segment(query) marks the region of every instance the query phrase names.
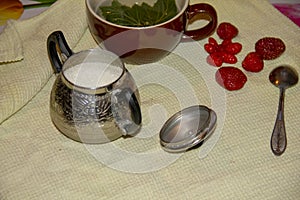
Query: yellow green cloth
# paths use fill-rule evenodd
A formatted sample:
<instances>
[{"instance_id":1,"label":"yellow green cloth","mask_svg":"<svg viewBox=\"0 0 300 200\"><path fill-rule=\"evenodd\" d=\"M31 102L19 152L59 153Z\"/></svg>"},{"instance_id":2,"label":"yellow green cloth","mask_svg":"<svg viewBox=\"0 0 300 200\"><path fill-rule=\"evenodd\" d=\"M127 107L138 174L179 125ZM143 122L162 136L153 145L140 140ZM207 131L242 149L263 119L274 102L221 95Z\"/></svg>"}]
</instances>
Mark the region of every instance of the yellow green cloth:
<instances>
[{"instance_id":1,"label":"yellow green cloth","mask_svg":"<svg viewBox=\"0 0 300 200\"><path fill-rule=\"evenodd\" d=\"M285 153L279 157L272 155L269 143L276 116L279 92L268 80L268 75L272 69L281 64L290 64L300 73L300 39L300 29L286 17L282 15L266 0L256 0L224 1L216 0L204 1L214 6L218 14L219 22L226 21L238 26L239 34L234 40L243 44L243 50L238 55L237 67L241 69L241 62L248 52L253 51L255 42L262 37L270 36L282 38L287 47L284 54L276 60L265 61L265 68L259 73L244 72L248 78L246 85L240 91L226 92L216 84L214 78L215 68L206 64L206 54L202 47L208 40L180 44L173 53L157 63L139 66L126 64L139 86L143 119L143 126L140 134L133 138L121 138L111 143L100 145L86 145L70 140L59 132L52 124L49 113L50 92L55 78L47 55L46 42L48 35L53 31L62 30L71 48L76 52L97 46L88 29L86 20L84 0L60 0L40 15L24 21L11 21L0 37L0 167L0 199L167 199L300 199L300 139L299 108L300 84L286 91L285 117L288 145ZM193 104L203 104L215 110L218 116L217 128L213 135L200 147L181 154L168 154L160 148L158 132L165 121L173 114L181 109ZM191 0L191 4L203 1Z\"/></svg>"}]
</instances>

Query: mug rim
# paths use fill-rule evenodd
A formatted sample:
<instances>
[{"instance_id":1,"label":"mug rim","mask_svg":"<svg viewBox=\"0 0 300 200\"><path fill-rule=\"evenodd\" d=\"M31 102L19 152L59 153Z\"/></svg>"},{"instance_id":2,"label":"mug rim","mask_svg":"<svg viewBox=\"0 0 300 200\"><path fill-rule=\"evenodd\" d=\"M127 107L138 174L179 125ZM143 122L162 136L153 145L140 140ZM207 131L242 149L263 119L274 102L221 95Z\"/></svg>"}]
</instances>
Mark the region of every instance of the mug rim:
<instances>
[{"instance_id":1,"label":"mug rim","mask_svg":"<svg viewBox=\"0 0 300 200\"><path fill-rule=\"evenodd\" d=\"M157 24L149 26L139 27L128 26L120 25L113 23L99 16L92 8L90 4L90 1L92 0L86 0L86 6L89 12L98 20L111 26L113 26L119 28L127 29L138 30L142 30L154 28L162 26L171 22L175 19L181 16L186 10L189 4L189 0L185 0L185 2L182 9L173 17L170 19L164 22Z\"/></svg>"},{"instance_id":2,"label":"mug rim","mask_svg":"<svg viewBox=\"0 0 300 200\"><path fill-rule=\"evenodd\" d=\"M63 68L61 73L62 77L62 79L66 81L67 82L65 82L68 87L84 93L91 94L98 94L105 93L109 90L110 86L114 85L115 83L119 81L122 76L124 75L125 71L126 71L125 66L121 59L115 54L109 51L102 49L100 50L105 52L114 56L116 56L116 60L120 63L120 67L122 70L123 71L121 72L117 79L105 85L103 85L96 87L88 87L77 85L68 79L65 75L65 70L63 66ZM73 54L72 56L65 61L64 66L71 60L74 56L84 53L94 53L96 49L87 49Z\"/></svg>"}]
</instances>

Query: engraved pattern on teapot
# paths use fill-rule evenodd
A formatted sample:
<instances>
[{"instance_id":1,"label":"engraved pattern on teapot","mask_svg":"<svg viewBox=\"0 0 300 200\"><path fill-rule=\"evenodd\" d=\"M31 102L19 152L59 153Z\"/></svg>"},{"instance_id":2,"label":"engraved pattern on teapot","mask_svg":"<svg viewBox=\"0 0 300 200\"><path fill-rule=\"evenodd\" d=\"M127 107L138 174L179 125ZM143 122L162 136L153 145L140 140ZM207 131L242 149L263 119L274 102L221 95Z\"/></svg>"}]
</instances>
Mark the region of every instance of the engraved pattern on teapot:
<instances>
[{"instance_id":1,"label":"engraved pattern on teapot","mask_svg":"<svg viewBox=\"0 0 300 200\"><path fill-rule=\"evenodd\" d=\"M63 83L61 78L58 78L55 84L57 89L55 97L56 109L59 110L66 120L65 123L75 124L80 125L86 124L92 121L97 122L103 122L108 120L112 116L110 95L104 94L100 95L92 94L86 94L69 88Z\"/></svg>"}]
</instances>

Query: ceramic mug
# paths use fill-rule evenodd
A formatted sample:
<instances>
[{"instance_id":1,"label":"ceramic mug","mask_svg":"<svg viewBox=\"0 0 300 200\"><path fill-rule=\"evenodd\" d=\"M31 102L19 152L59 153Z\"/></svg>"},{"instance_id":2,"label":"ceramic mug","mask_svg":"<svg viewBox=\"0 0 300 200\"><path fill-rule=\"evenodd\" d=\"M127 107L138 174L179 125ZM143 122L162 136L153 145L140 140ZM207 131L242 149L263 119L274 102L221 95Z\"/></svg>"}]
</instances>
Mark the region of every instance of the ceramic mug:
<instances>
[{"instance_id":1,"label":"ceramic mug","mask_svg":"<svg viewBox=\"0 0 300 200\"><path fill-rule=\"evenodd\" d=\"M134 62L151 62L159 60L170 52L182 41L191 41L205 39L215 31L217 24L217 14L215 8L206 3L200 3L192 5L189 5L189 0L175 0L178 12L174 17L164 22L150 26L138 27L133 27L114 24L101 17L99 13L99 6L104 5L109 5L107 0L86 0L86 11L90 30L95 40L101 46L115 53L119 56L130 60ZM129 6L145 2L151 6L157 0L119 0L120 3ZM206 25L194 30L188 30L189 24L199 20L204 20L209 22Z\"/></svg>"},{"instance_id":2,"label":"ceramic mug","mask_svg":"<svg viewBox=\"0 0 300 200\"><path fill-rule=\"evenodd\" d=\"M138 89L133 78L124 66L119 57L111 52L99 48L91 49L75 53L70 49L64 37L63 33L59 31L55 31L48 37L47 44L49 58L55 73L57 74L56 80L52 88L50 98L50 113L52 121L57 128L65 135L74 140L85 143L104 143L112 141L122 136L131 136L136 134L140 128L141 124L141 113Z\"/></svg>"}]
</instances>

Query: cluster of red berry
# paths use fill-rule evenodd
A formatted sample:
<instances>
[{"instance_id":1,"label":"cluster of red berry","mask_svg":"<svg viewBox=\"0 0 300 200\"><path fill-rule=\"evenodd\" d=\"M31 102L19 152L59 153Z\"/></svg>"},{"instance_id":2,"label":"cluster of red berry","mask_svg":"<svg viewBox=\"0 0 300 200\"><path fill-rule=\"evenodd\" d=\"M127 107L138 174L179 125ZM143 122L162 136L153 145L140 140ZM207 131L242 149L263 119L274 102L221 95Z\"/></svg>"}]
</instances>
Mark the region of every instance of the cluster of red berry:
<instances>
[{"instance_id":1,"label":"cluster of red berry","mask_svg":"<svg viewBox=\"0 0 300 200\"><path fill-rule=\"evenodd\" d=\"M221 44L218 44L216 40L215 39L211 37L208 39L208 43L204 45L204 48L209 54L207 58L207 62L211 65L219 67L222 66L223 63L234 64L238 61L235 55L239 53L242 49L242 45L240 43L236 42L232 43L232 39L238 35L238 30L236 27L229 23L224 22L219 25L217 29L217 33L222 40L223 40Z\"/></svg>"},{"instance_id":2,"label":"cluster of red berry","mask_svg":"<svg viewBox=\"0 0 300 200\"><path fill-rule=\"evenodd\" d=\"M263 60L270 60L278 58L285 50L285 45L283 41L281 39L272 37L266 37L259 40L255 43L255 51L248 53L242 63L242 67L246 70L252 72L258 72L262 70L264 66L264 64Z\"/></svg>"},{"instance_id":3,"label":"cluster of red berry","mask_svg":"<svg viewBox=\"0 0 300 200\"><path fill-rule=\"evenodd\" d=\"M210 37L204 47L204 48L208 54L207 60L208 64L213 66L220 67L217 71L215 77L217 82L223 87L228 90L237 90L242 88L247 81L247 77L240 69L233 66L221 67L224 63L230 64L234 64L238 61L236 56L242 49L242 44L236 42L232 42L232 39L237 36L239 32L237 28L233 25L227 22L223 22L218 26L217 31L217 35L223 40L219 45L215 38ZM259 40L255 43L255 51L248 53L242 62L242 66L246 71L253 72L258 72L262 70L264 66L263 60L269 60L274 59L280 56L285 50L285 45L281 39L277 38L270 37L266 37Z\"/></svg>"}]
</instances>

